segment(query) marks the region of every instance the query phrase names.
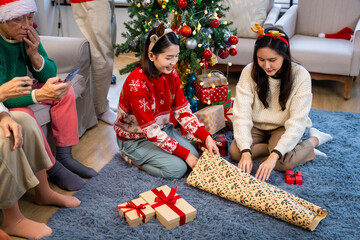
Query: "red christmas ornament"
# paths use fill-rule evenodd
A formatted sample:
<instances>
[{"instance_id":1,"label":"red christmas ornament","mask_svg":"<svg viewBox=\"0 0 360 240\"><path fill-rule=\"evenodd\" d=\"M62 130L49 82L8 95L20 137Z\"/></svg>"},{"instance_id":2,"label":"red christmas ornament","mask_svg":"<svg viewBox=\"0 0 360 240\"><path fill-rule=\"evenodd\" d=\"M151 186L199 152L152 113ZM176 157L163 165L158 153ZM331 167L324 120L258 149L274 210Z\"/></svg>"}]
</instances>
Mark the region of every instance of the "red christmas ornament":
<instances>
[{"instance_id":1,"label":"red christmas ornament","mask_svg":"<svg viewBox=\"0 0 360 240\"><path fill-rule=\"evenodd\" d=\"M203 57L206 59L211 59L212 55L212 51L208 49L206 49L203 53Z\"/></svg>"},{"instance_id":2,"label":"red christmas ornament","mask_svg":"<svg viewBox=\"0 0 360 240\"><path fill-rule=\"evenodd\" d=\"M233 48L230 48L230 54L231 56L235 56L237 53L237 49L235 47L231 47Z\"/></svg>"},{"instance_id":3,"label":"red christmas ornament","mask_svg":"<svg viewBox=\"0 0 360 240\"><path fill-rule=\"evenodd\" d=\"M34 23L33 21L33 27L35 30L38 26L35 21Z\"/></svg>"},{"instance_id":4,"label":"red christmas ornament","mask_svg":"<svg viewBox=\"0 0 360 240\"><path fill-rule=\"evenodd\" d=\"M231 36L228 41L233 45L236 45L238 42L238 38L235 36Z\"/></svg>"},{"instance_id":5,"label":"red christmas ornament","mask_svg":"<svg viewBox=\"0 0 360 240\"><path fill-rule=\"evenodd\" d=\"M185 0L178 0L177 4L179 8L185 8L187 5L187 1Z\"/></svg>"},{"instance_id":6,"label":"red christmas ornament","mask_svg":"<svg viewBox=\"0 0 360 240\"><path fill-rule=\"evenodd\" d=\"M203 69L207 69L209 65L207 61L203 60L200 64L201 68Z\"/></svg>"},{"instance_id":7,"label":"red christmas ornament","mask_svg":"<svg viewBox=\"0 0 360 240\"><path fill-rule=\"evenodd\" d=\"M229 50L226 48L219 50L218 55L220 58L225 59L229 56Z\"/></svg>"},{"instance_id":8,"label":"red christmas ornament","mask_svg":"<svg viewBox=\"0 0 360 240\"><path fill-rule=\"evenodd\" d=\"M191 35L192 31L192 29L188 26L187 25L182 27L181 26L180 33L181 35L185 37L189 37Z\"/></svg>"},{"instance_id":9,"label":"red christmas ornament","mask_svg":"<svg viewBox=\"0 0 360 240\"><path fill-rule=\"evenodd\" d=\"M219 27L220 23L218 19L215 18L210 20L210 24L212 28L216 28Z\"/></svg>"}]
</instances>

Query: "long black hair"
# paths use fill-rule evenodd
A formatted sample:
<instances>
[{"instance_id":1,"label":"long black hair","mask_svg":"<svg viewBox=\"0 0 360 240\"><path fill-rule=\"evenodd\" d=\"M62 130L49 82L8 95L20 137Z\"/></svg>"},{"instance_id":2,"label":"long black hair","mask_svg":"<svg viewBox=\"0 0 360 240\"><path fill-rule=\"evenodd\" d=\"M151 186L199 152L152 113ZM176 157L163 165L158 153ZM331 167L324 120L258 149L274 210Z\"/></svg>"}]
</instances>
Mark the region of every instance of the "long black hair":
<instances>
[{"instance_id":1,"label":"long black hair","mask_svg":"<svg viewBox=\"0 0 360 240\"><path fill-rule=\"evenodd\" d=\"M158 78L160 74L158 70L156 68L154 64L149 58L148 53L150 42L150 37L157 33L156 32L157 28L153 28L150 32L146 40L142 57L140 62L140 66L144 71L146 75L149 79L154 78ZM164 52L166 48L170 47L172 45L180 45L179 41L175 33L171 32L170 32L161 37L154 45L151 51L155 56Z\"/></svg>"},{"instance_id":2,"label":"long black hair","mask_svg":"<svg viewBox=\"0 0 360 240\"><path fill-rule=\"evenodd\" d=\"M255 43L253 57L253 66L252 70L251 75L256 84L256 90L260 100L263 104L265 108L269 107L267 100L269 92L269 85L268 76L264 70L259 66L257 56L258 49L267 47L275 51L284 58L284 60L281 69L279 70L280 84L280 92L278 101L283 112L286 108L286 102L287 102L292 88L293 82L291 63L290 44L288 47L283 40L272 37L264 36L257 39ZM285 38L289 44L289 39L285 32L275 27L270 27L265 29L264 33L268 33L273 30L278 31L286 35L282 38Z\"/></svg>"}]
</instances>

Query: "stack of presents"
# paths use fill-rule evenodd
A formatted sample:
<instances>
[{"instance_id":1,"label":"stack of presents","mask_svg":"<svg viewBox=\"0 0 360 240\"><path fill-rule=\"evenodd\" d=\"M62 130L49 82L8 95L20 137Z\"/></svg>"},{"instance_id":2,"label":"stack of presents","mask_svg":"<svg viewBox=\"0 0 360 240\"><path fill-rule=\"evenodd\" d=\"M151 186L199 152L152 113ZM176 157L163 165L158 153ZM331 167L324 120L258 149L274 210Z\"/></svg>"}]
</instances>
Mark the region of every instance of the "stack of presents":
<instances>
[{"instance_id":1,"label":"stack of presents","mask_svg":"<svg viewBox=\"0 0 360 240\"><path fill-rule=\"evenodd\" d=\"M231 96L231 90L229 90L227 78L219 71L212 71L211 73L198 75L195 84L195 94L198 99L198 111L194 113L200 121L205 124L205 127L208 132L213 135L226 126L225 122L231 122L233 99ZM214 135L221 154L221 156L226 156L228 152L228 145L225 137L223 134ZM202 144L198 143L198 149L201 155Z\"/></svg>"},{"instance_id":2,"label":"stack of presents","mask_svg":"<svg viewBox=\"0 0 360 240\"><path fill-rule=\"evenodd\" d=\"M148 221L155 216L162 225L167 229L171 229L191 221L195 219L197 211L186 201L182 197L176 193L177 188L170 188L166 185L159 187L140 194L139 195L140 197L131 201L118 205L119 214L124 217L127 223L131 226L137 226Z\"/></svg>"}]
</instances>

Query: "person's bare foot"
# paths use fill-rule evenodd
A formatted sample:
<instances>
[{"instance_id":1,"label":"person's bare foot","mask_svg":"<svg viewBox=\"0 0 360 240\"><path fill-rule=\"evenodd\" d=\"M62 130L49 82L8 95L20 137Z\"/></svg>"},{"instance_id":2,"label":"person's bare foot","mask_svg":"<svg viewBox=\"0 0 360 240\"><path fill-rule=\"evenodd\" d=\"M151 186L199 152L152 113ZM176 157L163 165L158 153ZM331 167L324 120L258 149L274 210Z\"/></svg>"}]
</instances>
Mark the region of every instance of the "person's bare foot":
<instances>
[{"instance_id":1,"label":"person's bare foot","mask_svg":"<svg viewBox=\"0 0 360 240\"><path fill-rule=\"evenodd\" d=\"M42 193L36 192L35 198L35 202L40 205L53 205L61 207L72 208L74 208L80 206L81 202L80 200L73 196L69 196L58 193L52 190L48 191L50 192Z\"/></svg>"},{"instance_id":2,"label":"person's bare foot","mask_svg":"<svg viewBox=\"0 0 360 240\"><path fill-rule=\"evenodd\" d=\"M1 229L0 230L0 240L11 240L10 236Z\"/></svg>"},{"instance_id":3,"label":"person's bare foot","mask_svg":"<svg viewBox=\"0 0 360 240\"><path fill-rule=\"evenodd\" d=\"M39 223L23 217L24 218L22 218L16 222L12 223L4 223L3 228L4 232L10 235L15 236L26 238L32 238L39 239L44 237L49 236L52 234L52 229L47 226L47 225L43 223Z\"/></svg>"}]
</instances>

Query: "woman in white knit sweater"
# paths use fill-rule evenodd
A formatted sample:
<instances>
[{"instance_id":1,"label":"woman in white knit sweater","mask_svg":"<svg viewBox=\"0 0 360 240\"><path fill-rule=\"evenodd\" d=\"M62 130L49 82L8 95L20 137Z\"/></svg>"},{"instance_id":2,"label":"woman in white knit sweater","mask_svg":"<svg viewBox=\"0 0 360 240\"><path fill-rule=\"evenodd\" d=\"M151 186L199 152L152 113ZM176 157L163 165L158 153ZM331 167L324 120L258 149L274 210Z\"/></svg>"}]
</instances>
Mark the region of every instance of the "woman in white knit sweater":
<instances>
[{"instance_id":1,"label":"woman in white knit sweater","mask_svg":"<svg viewBox=\"0 0 360 240\"><path fill-rule=\"evenodd\" d=\"M290 53L288 36L277 28L268 28L264 31L257 25L259 35L254 48L253 62L246 66L243 70L236 88L236 96L233 111L234 140L230 147L231 160L239 161L238 167L251 174L252 166L252 159L267 158L259 167L255 176L263 181L268 180L273 169L280 171L290 170L315 158L314 148L332 139L330 135L321 132L314 128L309 129L310 137L304 141L300 141L306 129L310 127L312 123L308 115L310 111L312 102L311 83L310 75L306 69L299 65L292 62Z\"/></svg>"}]
</instances>

